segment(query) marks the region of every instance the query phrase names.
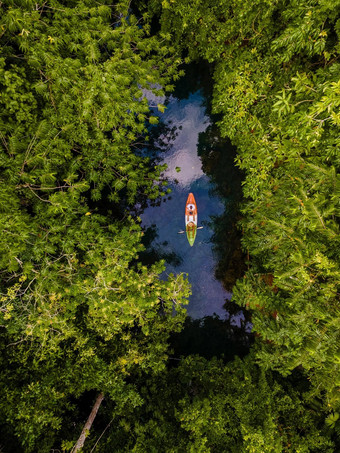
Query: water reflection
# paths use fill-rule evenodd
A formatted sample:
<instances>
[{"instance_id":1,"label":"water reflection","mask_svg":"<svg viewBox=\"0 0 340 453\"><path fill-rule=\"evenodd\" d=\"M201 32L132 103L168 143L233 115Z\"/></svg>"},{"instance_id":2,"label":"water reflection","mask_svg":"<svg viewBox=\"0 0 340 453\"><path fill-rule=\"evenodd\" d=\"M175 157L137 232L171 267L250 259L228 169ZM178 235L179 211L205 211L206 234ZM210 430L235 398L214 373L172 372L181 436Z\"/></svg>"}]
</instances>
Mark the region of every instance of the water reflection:
<instances>
[{"instance_id":1,"label":"water reflection","mask_svg":"<svg viewBox=\"0 0 340 453\"><path fill-rule=\"evenodd\" d=\"M167 107L166 120L168 124L175 124L178 128L178 134L172 144L172 149L164 157L164 161L168 166L165 176L172 182L177 182L178 186L190 192L190 186L196 181L205 176L202 167L202 163L200 158L197 153L197 147L199 134L205 130L209 124L209 119L205 114L205 110L202 106L202 97L199 91L190 95L188 99L180 100L172 97Z\"/></svg>"}]
</instances>

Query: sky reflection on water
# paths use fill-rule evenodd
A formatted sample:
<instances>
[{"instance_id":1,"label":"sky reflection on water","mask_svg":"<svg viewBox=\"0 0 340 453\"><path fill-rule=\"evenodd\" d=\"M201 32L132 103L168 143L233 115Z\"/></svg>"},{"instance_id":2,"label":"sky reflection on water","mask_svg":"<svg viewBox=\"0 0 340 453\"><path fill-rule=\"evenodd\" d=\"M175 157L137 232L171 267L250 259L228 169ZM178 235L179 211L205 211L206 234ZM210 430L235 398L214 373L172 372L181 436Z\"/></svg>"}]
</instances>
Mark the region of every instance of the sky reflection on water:
<instances>
[{"instance_id":1,"label":"sky reflection on water","mask_svg":"<svg viewBox=\"0 0 340 453\"><path fill-rule=\"evenodd\" d=\"M172 149L165 155L164 162L168 165L168 169L165 174L171 181L178 180L178 185L184 188L190 188L190 185L204 176L201 159L197 154L198 135L206 129L210 123L209 119L205 114L205 109L201 106L202 98L199 93L195 93L185 100L180 100L173 98L168 106L166 117L167 121L178 127L182 127L177 137L172 144ZM177 172L175 167L180 167L181 171Z\"/></svg>"}]
</instances>

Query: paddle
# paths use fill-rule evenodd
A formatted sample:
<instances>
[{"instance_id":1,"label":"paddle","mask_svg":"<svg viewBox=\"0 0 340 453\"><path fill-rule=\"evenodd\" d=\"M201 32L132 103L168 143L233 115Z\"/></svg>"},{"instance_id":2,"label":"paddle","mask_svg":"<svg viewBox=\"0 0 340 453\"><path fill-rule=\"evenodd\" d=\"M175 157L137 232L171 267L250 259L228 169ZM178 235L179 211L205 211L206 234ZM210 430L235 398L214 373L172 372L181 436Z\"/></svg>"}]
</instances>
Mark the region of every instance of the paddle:
<instances>
[{"instance_id":1,"label":"paddle","mask_svg":"<svg viewBox=\"0 0 340 453\"><path fill-rule=\"evenodd\" d=\"M186 231L179 231L178 234L182 234L186 233ZM203 229L205 227L201 226L196 228L198 229L196 230L200 229Z\"/></svg>"}]
</instances>

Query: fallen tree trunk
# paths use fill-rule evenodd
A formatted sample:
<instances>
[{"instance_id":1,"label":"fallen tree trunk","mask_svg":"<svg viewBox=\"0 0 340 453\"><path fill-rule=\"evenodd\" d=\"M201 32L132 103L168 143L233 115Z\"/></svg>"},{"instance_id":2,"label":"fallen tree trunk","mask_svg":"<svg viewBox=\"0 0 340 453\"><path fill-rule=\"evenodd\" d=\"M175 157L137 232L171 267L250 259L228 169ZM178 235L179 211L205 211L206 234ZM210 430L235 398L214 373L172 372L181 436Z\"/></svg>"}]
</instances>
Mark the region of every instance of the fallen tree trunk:
<instances>
[{"instance_id":1,"label":"fallen tree trunk","mask_svg":"<svg viewBox=\"0 0 340 453\"><path fill-rule=\"evenodd\" d=\"M96 416L100 406L104 398L104 394L100 393L97 398L91 412L78 440L75 445L71 451L71 453L76 453L80 451L83 447L87 436L90 430L94 420Z\"/></svg>"}]
</instances>

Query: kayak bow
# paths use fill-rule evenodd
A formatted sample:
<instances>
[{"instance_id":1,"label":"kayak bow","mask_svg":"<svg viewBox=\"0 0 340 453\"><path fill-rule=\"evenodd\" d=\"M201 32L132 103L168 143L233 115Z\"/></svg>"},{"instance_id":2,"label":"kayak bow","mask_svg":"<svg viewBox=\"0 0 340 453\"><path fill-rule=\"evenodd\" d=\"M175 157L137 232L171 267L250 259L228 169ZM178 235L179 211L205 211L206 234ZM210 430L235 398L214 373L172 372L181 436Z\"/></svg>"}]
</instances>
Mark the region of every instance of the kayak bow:
<instances>
[{"instance_id":1,"label":"kayak bow","mask_svg":"<svg viewBox=\"0 0 340 453\"><path fill-rule=\"evenodd\" d=\"M197 211L197 207L195 199L193 194L189 193L186 203L185 210L185 222L187 238L190 245L191 246L193 246L196 237L197 227L197 218L198 220Z\"/></svg>"}]
</instances>

